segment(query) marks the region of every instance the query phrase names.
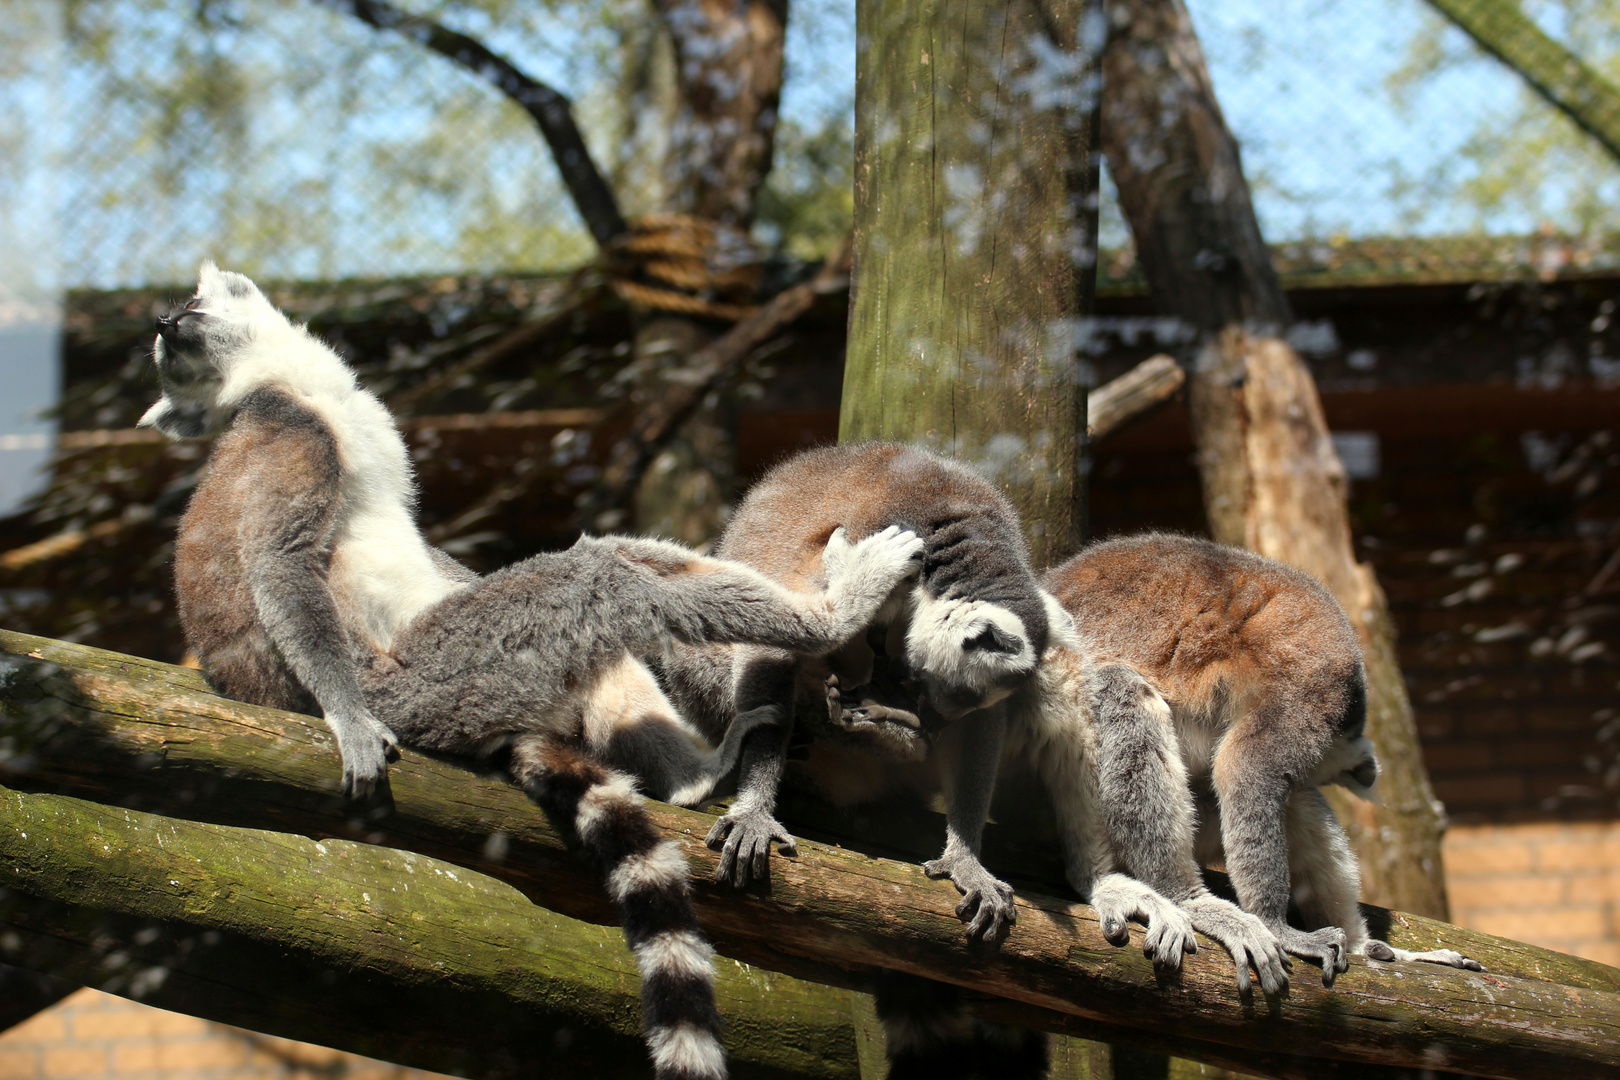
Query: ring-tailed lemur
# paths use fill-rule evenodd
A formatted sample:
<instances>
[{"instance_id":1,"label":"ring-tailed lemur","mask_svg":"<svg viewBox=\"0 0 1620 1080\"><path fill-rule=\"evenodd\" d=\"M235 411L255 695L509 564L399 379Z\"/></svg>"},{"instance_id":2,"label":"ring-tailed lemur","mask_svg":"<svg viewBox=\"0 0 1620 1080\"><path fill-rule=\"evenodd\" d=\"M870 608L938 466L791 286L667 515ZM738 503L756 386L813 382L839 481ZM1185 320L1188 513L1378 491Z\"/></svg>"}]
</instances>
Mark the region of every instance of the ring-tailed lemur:
<instances>
[{"instance_id":1,"label":"ring-tailed lemur","mask_svg":"<svg viewBox=\"0 0 1620 1080\"><path fill-rule=\"evenodd\" d=\"M931 877L949 877L964 896L956 910L972 938L999 942L1016 919L1011 889L984 869L978 854L1005 731L1005 699L1033 676L1047 643L1049 608L1031 569L1016 512L1002 494L966 467L921 449L895 444L873 443L808 451L774 468L742 500L716 547L716 554L745 563L795 591L821 589L826 572L821 553L826 538L840 527L859 538L899 524L915 531L926 544L920 579L897 589L869 632L886 635L893 676L911 687L924 730L941 733L929 767L945 774L948 837L941 857L924 865ZM781 722L749 732L743 747L739 796L708 836L709 845L723 852L718 877L740 886L767 876L771 841L792 854L793 840L773 815L797 698L811 704L796 720L825 721L828 676L852 687L872 679L877 652L859 637L819 661L786 649L676 650L665 679L688 714L719 727L733 714L771 708ZM869 793L854 774L835 777L828 794L849 801ZM888 762L876 758L864 776L876 780Z\"/></svg>"},{"instance_id":2,"label":"ring-tailed lemur","mask_svg":"<svg viewBox=\"0 0 1620 1080\"><path fill-rule=\"evenodd\" d=\"M1223 858L1244 910L1258 917L1290 953L1322 964L1324 985L1347 968L1350 952L1381 960L1423 961L1482 971L1479 964L1448 948L1414 953L1371 938L1358 906L1359 870L1348 841L1318 788L1335 782L1367 797L1378 775L1373 748L1365 736L1366 687L1360 642L1337 600L1308 574L1251 553L1180 535L1148 534L1094 545L1045 575L1044 584L1081 626L1096 662L1131 669L1151 684L1136 710L1123 706L1099 730L1099 738L1121 740L1121 748L1102 752L1100 805L1114 843L1126 844L1126 861L1143 881L1174 897L1198 875L1188 850L1206 864ZM1197 797L1198 822L1163 769L1134 767L1156 756L1180 765ZM1290 896L1298 906L1308 931L1287 924Z\"/></svg>"},{"instance_id":3,"label":"ring-tailed lemur","mask_svg":"<svg viewBox=\"0 0 1620 1080\"><path fill-rule=\"evenodd\" d=\"M178 439L222 432L181 524L176 549L176 585L183 628L211 684L230 697L325 715L343 755L345 793L363 796L382 780L396 741L452 753L510 752L510 772L541 804L571 823L603 869L643 975L644 1027L662 1080L718 1080L726 1074L713 998L711 952L696 923L679 848L659 837L628 770L660 797L695 803L729 767L757 716L739 718L737 735L705 754L639 657L675 641L746 641L813 654L836 647L865 625L913 564L920 540L893 528L852 546L839 531L825 537L826 590L789 590L747 567L699 556L673 543L594 537L479 579L427 544L413 521L414 483L405 446L389 414L334 352L280 314L248 278L203 264L196 296L159 323L154 355L164 394L141 420Z\"/></svg>"},{"instance_id":4,"label":"ring-tailed lemur","mask_svg":"<svg viewBox=\"0 0 1620 1080\"><path fill-rule=\"evenodd\" d=\"M1096 909L1104 935L1117 945L1127 944L1131 920L1147 924L1142 951L1161 969L1178 970L1184 954L1196 952L1195 929L1216 940L1231 955L1240 992L1248 992L1251 964L1267 994L1279 993L1287 984L1289 962L1279 942L1259 918L1206 891L1194 857L1192 800L1184 767L1171 742L1169 710L1155 689L1128 665L1100 660L1086 630L1059 607L1052 616L1049 645L1034 681L1007 700L1008 728L1002 767L1018 766L1039 775L1056 813L1069 884ZM806 766L824 788L841 776L887 767L923 791L941 778L921 772L914 763L926 748L926 737L901 686L866 686L850 691L828 684L828 725L846 734L812 755Z\"/></svg>"}]
</instances>

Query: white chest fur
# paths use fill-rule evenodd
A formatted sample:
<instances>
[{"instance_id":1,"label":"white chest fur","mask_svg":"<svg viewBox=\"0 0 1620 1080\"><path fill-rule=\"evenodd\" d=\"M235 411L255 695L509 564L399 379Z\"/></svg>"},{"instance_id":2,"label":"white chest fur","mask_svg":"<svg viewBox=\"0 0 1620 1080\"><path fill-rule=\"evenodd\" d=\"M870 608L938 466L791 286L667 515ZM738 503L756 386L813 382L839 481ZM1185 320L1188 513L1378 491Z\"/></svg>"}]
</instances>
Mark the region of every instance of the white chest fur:
<instances>
[{"instance_id":1,"label":"white chest fur","mask_svg":"<svg viewBox=\"0 0 1620 1080\"><path fill-rule=\"evenodd\" d=\"M328 580L349 633L379 651L388 651L397 632L423 611L460 587L439 570L414 520L414 489L407 451L391 416L371 394L359 389L336 401L323 396L304 399L328 423L336 440L342 473L339 508Z\"/></svg>"}]
</instances>

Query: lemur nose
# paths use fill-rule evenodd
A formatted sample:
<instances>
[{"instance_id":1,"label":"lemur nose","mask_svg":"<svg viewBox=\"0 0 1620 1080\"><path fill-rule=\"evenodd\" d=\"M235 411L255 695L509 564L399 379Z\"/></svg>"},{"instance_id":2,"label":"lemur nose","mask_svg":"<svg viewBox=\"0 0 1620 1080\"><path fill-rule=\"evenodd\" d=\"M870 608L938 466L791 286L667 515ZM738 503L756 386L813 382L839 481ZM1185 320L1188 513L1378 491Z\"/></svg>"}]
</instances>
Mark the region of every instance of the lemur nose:
<instances>
[{"instance_id":1,"label":"lemur nose","mask_svg":"<svg viewBox=\"0 0 1620 1080\"><path fill-rule=\"evenodd\" d=\"M156 319L156 329L160 332L173 325L173 320L167 315L159 315Z\"/></svg>"}]
</instances>

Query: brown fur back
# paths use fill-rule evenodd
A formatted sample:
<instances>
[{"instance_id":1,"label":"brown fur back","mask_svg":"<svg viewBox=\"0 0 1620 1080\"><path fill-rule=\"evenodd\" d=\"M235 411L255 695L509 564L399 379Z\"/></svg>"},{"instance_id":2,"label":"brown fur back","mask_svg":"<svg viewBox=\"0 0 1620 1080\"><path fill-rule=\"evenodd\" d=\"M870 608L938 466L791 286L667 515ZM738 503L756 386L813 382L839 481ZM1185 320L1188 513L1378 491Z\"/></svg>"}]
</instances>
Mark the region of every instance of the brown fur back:
<instances>
[{"instance_id":1,"label":"brown fur back","mask_svg":"<svg viewBox=\"0 0 1620 1080\"><path fill-rule=\"evenodd\" d=\"M317 715L321 712L312 695L297 681L265 631L253 600L242 555L282 539L265 533L268 519L294 522L329 536L339 474L336 444L326 427L309 411L299 408L282 391L267 390L254 393L241 408L231 428L217 439L205 473L182 518L176 542L175 581L179 613L189 643L211 685L230 698ZM324 567L329 551L313 550L308 554Z\"/></svg>"},{"instance_id":2,"label":"brown fur back","mask_svg":"<svg viewBox=\"0 0 1620 1080\"><path fill-rule=\"evenodd\" d=\"M1195 538L1165 534L1148 534L1095 544L1046 574L1045 585L1075 618L1082 634L1094 645L1097 662L1122 661L1148 677L1179 713L1215 718L1217 712L1232 717L1246 712L1248 705L1283 684L1311 690L1322 709L1316 722L1342 723L1355 705L1351 685L1360 672L1361 652L1358 639L1337 601L1309 575L1258 555Z\"/></svg>"},{"instance_id":3,"label":"brown fur back","mask_svg":"<svg viewBox=\"0 0 1620 1080\"><path fill-rule=\"evenodd\" d=\"M997 540L1027 563L1026 546L1016 527L998 528L1003 522L1017 523L1017 512L995 487L962 467L916 448L894 443L869 443L818 449L796 456L773 469L753 488L738 509L715 551L722 557L741 559L791 588L808 591L821 585L821 553L831 533L842 524L853 542L865 538L892 524L903 524L925 538L940 527L969 518L979 519L982 528L997 530Z\"/></svg>"}]
</instances>

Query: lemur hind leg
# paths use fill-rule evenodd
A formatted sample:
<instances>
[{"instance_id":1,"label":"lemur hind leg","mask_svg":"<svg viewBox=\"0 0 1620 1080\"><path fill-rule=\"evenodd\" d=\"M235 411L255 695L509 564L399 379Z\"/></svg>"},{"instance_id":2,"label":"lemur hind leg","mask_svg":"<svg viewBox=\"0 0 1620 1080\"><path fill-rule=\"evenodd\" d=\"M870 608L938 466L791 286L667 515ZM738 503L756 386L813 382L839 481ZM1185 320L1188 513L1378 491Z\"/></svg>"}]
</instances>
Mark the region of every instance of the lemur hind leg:
<instances>
[{"instance_id":1,"label":"lemur hind leg","mask_svg":"<svg viewBox=\"0 0 1620 1080\"><path fill-rule=\"evenodd\" d=\"M1307 926L1338 926L1345 930L1349 952L1380 961L1427 962L1469 970L1484 971L1481 964L1451 949L1439 949L1417 952L1397 948L1369 936L1366 922L1359 908L1359 869L1349 842L1322 792L1312 785L1295 791L1288 805L1287 828L1293 897Z\"/></svg>"},{"instance_id":2,"label":"lemur hind leg","mask_svg":"<svg viewBox=\"0 0 1620 1080\"><path fill-rule=\"evenodd\" d=\"M1308 932L1291 927L1286 920L1290 892L1289 837L1287 831L1287 809L1297 779L1308 774L1320 753L1291 714L1309 706L1278 694L1260 703L1230 727L1215 756L1211 775L1220 806L1222 839L1227 869L1244 910L1258 917L1288 953L1322 965L1324 986L1331 986L1336 976L1348 969L1349 933L1337 923Z\"/></svg>"},{"instance_id":3,"label":"lemur hind leg","mask_svg":"<svg viewBox=\"0 0 1620 1080\"><path fill-rule=\"evenodd\" d=\"M1100 666L1093 675L1099 807L1105 831L1124 868L1138 880L1124 879L1140 890L1145 887L1162 902L1173 902L1179 918L1217 941L1231 956L1240 993L1249 993L1251 963L1265 993L1274 996L1287 986L1289 962L1278 939L1259 918L1206 891L1195 856L1195 822L1193 800L1166 701L1140 674L1121 664ZM1189 930L1186 952L1196 948Z\"/></svg>"},{"instance_id":4,"label":"lemur hind leg","mask_svg":"<svg viewBox=\"0 0 1620 1080\"><path fill-rule=\"evenodd\" d=\"M738 717L751 716L759 721L740 739L739 796L706 835L705 845L721 854L713 879L742 888L755 880L768 880L770 848L774 841L785 856L796 855L795 839L775 817L775 799L785 767L787 743L792 731L791 711L798 660L794 653L779 648L752 647L739 650L735 694Z\"/></svg>"},{"instance_id":5,"label":"lemur hind leg","mask_svg":"<svg viewBox=\"0 0 1620 1080\"><path fill-rule=\"evenodd\" d=\"M584 693L581 718L584 743L605 763L638 778L643 789L654 798L682 806L699 806L735 767L742 738L761 718L747 714L738 717L715 750L701 749L694 740L695 734L665 695L650 670L642 662L626 653L618 662L608 667Z\"/></svg>"}]
</instances>

